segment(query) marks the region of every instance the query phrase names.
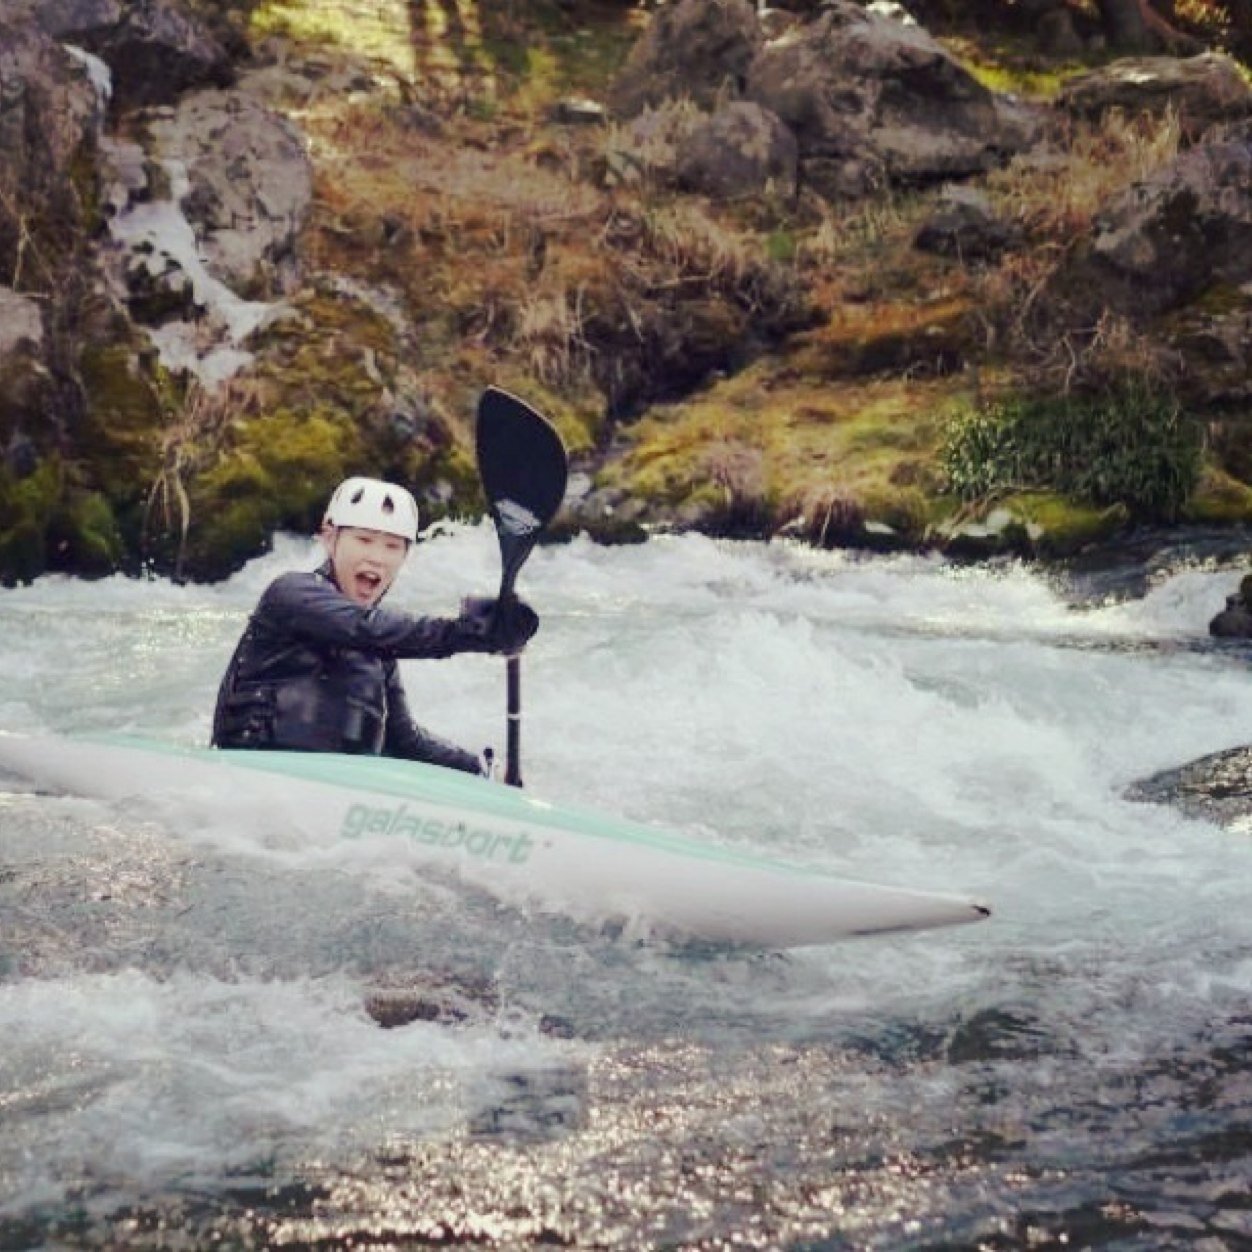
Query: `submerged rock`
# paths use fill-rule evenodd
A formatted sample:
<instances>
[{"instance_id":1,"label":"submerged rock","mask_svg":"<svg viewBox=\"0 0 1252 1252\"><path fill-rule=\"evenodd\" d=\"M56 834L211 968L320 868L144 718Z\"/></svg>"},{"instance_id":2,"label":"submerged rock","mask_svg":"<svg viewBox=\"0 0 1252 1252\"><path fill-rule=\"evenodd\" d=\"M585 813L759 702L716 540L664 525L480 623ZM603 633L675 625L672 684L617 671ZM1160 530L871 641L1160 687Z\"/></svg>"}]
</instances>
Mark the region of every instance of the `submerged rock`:
<instances>
[{"instance_id":1,"label":"submerged rock","mask_svg":"<svg viewBox=\"0 0 1252 1252\"><path fill-rule=\"evenodd\" d=\"M1252 745L1242 745L1205 756L1178 768L1164 771L1134 783L1126 789L1125 795L1128 800L1172 805L1188 816L1252 832Z\"/></svg>"},{"instance_id":2,"label":"submerged rock","mask_svg":"<svg viewBox=\"0 0 1252 1252\"><path fill-rule=\"evenodd\" d=\"M386 1030L421 1022L450 1026L492 1027L505 1030L515 1010L502 1005L498 989L491 980L432 975L397 982L393 981L369 988L364 999L365 1013ZM540 1033L554 1038L572 1038L574 1033L571 1024L564 1018L546 1013L538 1016L535 1023ZM523 1019L529 1018L523 1010Z\"/></svg>"}]
</instances>

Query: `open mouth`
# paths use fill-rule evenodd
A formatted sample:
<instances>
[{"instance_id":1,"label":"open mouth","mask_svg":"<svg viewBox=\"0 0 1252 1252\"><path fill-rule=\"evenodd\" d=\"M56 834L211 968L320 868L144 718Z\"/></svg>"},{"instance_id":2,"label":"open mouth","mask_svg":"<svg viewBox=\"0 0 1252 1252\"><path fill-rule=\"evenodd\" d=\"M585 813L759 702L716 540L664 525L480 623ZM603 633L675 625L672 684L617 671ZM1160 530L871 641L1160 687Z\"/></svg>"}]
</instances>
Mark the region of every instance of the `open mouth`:
<instances>
[{"instance_id":1,"label":"open mouth","mask_svg":"<svg viewBox=\"0 0 1252 1252\"><path fill-rule=\"evenodd\" d=\"M355 573L353 580L354 597L363 602L371 602L383 591L383 581L379 575L365 571Z\"/></svg>"}]
</instances>

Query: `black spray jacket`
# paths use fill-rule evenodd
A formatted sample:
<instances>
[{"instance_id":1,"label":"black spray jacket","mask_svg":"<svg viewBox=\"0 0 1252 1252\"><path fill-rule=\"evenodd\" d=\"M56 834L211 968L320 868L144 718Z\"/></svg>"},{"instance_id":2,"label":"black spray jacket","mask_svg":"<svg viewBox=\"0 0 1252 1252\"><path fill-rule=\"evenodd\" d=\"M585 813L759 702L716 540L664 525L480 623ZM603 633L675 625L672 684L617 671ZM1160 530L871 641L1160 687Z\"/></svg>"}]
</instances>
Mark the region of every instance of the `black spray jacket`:
<instances>
[{"instance_id":1,"label":"black spray jacket","mask_svg":"<svg viewBox=\"0 0 1252 1252\"><path fill-rule=\"evenodd\" d=\"M237 646L220 687L213 727L213 745L222 748L250 748L378 754L422 761L470 772L479 771L478 757L425 731L412 721L397 667L398 659L447 657L459 652L496 650L481 618L424 618L376 607L364 608L345 596L332 581L329 562L313 573L286 573L274 581L263 594Z\"/></svg>"}]
</instances>

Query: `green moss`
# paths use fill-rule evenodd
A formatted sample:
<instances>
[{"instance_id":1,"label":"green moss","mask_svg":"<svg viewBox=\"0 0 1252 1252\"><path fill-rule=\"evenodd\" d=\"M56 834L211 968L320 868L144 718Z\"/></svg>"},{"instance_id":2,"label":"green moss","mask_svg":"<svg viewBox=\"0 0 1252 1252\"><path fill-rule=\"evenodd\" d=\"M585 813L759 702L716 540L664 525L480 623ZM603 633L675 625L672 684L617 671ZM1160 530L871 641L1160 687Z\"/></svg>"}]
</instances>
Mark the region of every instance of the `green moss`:
<instances>
[{"instance_id":1,"label":"green moss","mask_svg":"<svg viewBox=\"0 0 1252 1252\"><path fill-rule=\"evenodd\" d=\"M1252 488L1220 469L1211 466L1203 474L1198 487L1189 500L1184 512L1184 519L1193 523L1219 525L1252 523Z\"/></svg>"},{"instance_id":2,"label":"green moss","mask_svg":"<svg viewBox=\"0 0 1252 1252\"><path fill-rule=\"evenodd\" d=\"M91 467L92 479L107 498L115 502L132 503L146 494L160 467L162 437L166 422L166 405L161 394L159 381L147 371L140 356L129 343L90 345L82 351L79 369L85 400L85 412L75 431L75 454Z\"/></svg>"},{"instance_id":3,"label":"green moss","mask_svg":"<svg viewBox=\"0 0 1252 1252\"><path fill-rule=\"evenodd\" d=\"M864 521L880 522L905 535L921 535L929 519L934 475L924 472L937 447L942 423L938 414L960 386L955 380L861 380L833 390L824 379L795 378L785 362L765 361L686 404L654 409L625 435L626 451L599 474L596 484L689 516L703 517L731 507L737 515L755 514L762 533L785 523L833 542L861 532Z\"/></svg>"},{"instance_id":4,"label":"green moss","mask_svg":"<svg viewBox=\"0 0 1252 1252\"><path fill-rule=\"evenodd\" d=\"M305 413L283 408L243 424L237 429L232 448L210 468L189 483L186 550L172 559L190 576L205 578L222 577L265 550L275 529L291 529L312 533L335 485L367 462L358 430L345 415L326 411ZM168 560L179 547L182 517L170 516L166 520L162 546Z\"/></svg>"},{"instance_id":5,"label":"green moss","mask_svg":"<svg viewBox=\"0 0 1252 1252\"><path fill-rule=\"evenodd\" d=\"M88 577L96 577L115 572L126 563L127 545L111 504L101 493L94 491L70 490L49 525L50 566Z\"/></svg>"},{"instance_id":6,"label":"green moss","mask_svg":"<svg viewBox=\"0 0 1252 1252\"><path fill-rule=\"evenodd\" d=\"M866 522L879 523L887 526L901 538L910 541L920 540L926 531L930 510L929 503L920 489L911 486L895 487L888 485L877 485L865 493L859 504Z\"/></svg>"},{"instance_id":7,"label":"green moss","mask_svg":"<svg viewBox=\"0 0 1252 1252\"><path fill-rule=\"evenodd\" d=\"M1099 508L1078 503L1060 494L1041 492L1009 493L974 511L967 505L955 509L950 500L942 515L931 518L927 535L949 554L977 559L1006 554L1053 558L1071 555L1092 545L1111 540L1130 523L1130 513L1121 505Z\"/></svg>"},{"instance_id":8,"label":"green moss","mask_svg":"<svg viewBox=\"0 0 1252 1252\"><path fill-rule=\"evenodd\" d=\"M1055 493L1022 493L1007 497L1001 504L1021 516L1027 524L1035 550L1045 555L1067 555L1111 538L1128 525L1131 517L1125 507L1118 505L1103 507L1088 505Z\"/></svg>"},{"instance_id":9,"label":"green moss","mask_svg":"<svg viewBox=\"0 0 1252 1252\"><path fill-rule=\"evenodd\" d=\"M1046 101L1055 97L1067 80L1090 67L1078 60L1041 63L1032 40L1015 40L1008 38L997 38L984 32L977 41L959 36L948 36L940 40L949 52L976 81L989 90L1001 94L1014 94Z\"/></svg>"},{"instance_id":10,"label":"green moss","mask_svg":"<svg viewBox=\"0 0 1252 1252\"><path fill-rule=\"evenodd\" d=\"M331 48L391 65L407 78L415 75L414 32L410 19L409 6L399 0L383 0L368 6L304 3L299 0L269 0L257 5L250 17L249 33L254 43L272 35L281 35L303 44ZM423 6L415 6L413 13L420 12Z\"/></svg>"},{"instance_id":11,"label":"green moss","mask_svg":"<svg viewBox=\"0 0 1252 1252\"><path fill-rule=\"evenodd\" d=\"M35 473L16 481L6 469L0 469L0 581L7 585L28 581L49 570L62 570L89 577L100 576L118 570L126 561L126 543L109 501L99 492L78 487L56 456L45 459Z\"/></svg>"},{"instance_id":12,"label":"green moss","mask_svg":"<svg viewBox=\"0 0 1252 1252\"><path fill-rule=\"evenodd\" d=\"M765 241L765 251L770 261L777 263L790 263L794 261L797 255L798 247L796 236L792 231L783 229L775 229L768 234Z\"/></svg>"},{"instance_id":13,"label":"green moss","mask_svg":"<svg viewBox=\"0 0 1252 1252\"><path fill-rule=\"evenodd\" d=\"M16 480L8 469L0 464L0 584L9 585L31 581L48 568L47 527L56 510L61 491L61 468L56 458L48 458L32 475Z\"/></svg>"}]
</instances>

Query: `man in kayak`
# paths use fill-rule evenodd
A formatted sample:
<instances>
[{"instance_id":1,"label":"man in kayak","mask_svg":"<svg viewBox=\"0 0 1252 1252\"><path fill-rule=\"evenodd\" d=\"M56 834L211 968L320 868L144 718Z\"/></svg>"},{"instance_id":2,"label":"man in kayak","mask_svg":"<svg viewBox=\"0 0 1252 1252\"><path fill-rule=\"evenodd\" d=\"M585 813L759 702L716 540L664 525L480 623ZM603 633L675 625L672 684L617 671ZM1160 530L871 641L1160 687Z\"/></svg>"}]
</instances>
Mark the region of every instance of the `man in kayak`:
<instances>
[{"instance_id":1,"label":"man in kayak","mask_svg":"<svg viewBox=\"0 0 1252 1252\"><path fill-rule=\"evenodd\" d=\"M479 757L424 730L410 716L397 664L400 659L447 657L460 652L517 654L538 629L538 616L523 602L466 598L458 618L426 618L379 607L418 535L417 503L406 489L377 479L353 477L340 484L329 503L320 534L328 558L316 571L283 573L264 591L234 652L219 690L212 737L214 747L382 754L430 763L472 773L483 772Z\"/></svg>"}]
</instances>

